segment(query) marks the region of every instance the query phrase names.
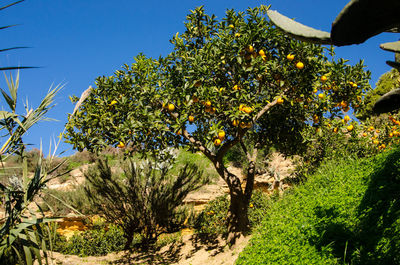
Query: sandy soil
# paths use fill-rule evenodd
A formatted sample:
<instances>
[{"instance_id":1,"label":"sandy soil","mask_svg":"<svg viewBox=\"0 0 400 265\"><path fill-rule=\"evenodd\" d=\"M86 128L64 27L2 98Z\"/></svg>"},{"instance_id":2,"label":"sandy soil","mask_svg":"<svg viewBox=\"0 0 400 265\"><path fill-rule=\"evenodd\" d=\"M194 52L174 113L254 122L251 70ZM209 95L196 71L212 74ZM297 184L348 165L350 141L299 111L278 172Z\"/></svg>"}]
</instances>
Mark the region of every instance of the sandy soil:
<instances>
[{"instance_id":1,"label":"sandy soil","mask_svg":"<svg viewBox=\"0 0 400 265\"><path fill-rule=\"evenodd\" d=\"M197 265L230 265L234 263L239 254L248 243L250 236L239 238L232 247L227 246L223 239L206 237L205 239L195 235L183 235L180 241L166 246L158 250L149 250L145 252L133 253L126 251L115 253L111 253L106 256L94 257L86 257L82 258L74 255L65 255L53 252L53 264L73 265L82 264L90 265L107 264L156 264Z\"/></svg>"}]
</instances>

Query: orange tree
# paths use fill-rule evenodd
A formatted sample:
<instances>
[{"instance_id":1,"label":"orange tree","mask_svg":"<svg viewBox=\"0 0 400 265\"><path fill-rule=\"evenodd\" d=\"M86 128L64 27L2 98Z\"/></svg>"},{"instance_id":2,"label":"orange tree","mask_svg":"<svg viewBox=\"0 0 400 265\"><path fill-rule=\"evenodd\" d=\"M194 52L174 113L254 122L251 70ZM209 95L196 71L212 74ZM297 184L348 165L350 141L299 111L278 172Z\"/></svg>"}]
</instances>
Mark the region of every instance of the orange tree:
<instances>
[{"instance_id":1,"label":"orange tree","mask_svg":"<svg viewBox=\"0 0 400 265\"><path fill-rule=\"evenodd\" d=\"M185 33L174 35L171 41L175 49L167 57L154 60L139 54L131 66L127 65L110 77L99 77L96 81L96 86L74 116L70 116L66 136L67 140L80 150L85 148L94 151L109 145L148 153L168 146L183 147L202 152L213 164L216 170L228 185L230 191L229 228L231 235L246 231L249 225L247 214L249 201L252 195L257 155L260 148L271 146L286 154L299 153L307 147L301 132L308 127L318 127L326 117L337 117L357 102L368 87L369 73L364 72L362 62L354 66L347 65L345 60L328 60L322 47L293 40L277 29L265 18L266 6L237 13L229 9L222 21L217 21L215 17L206 15L202 7L193 10L187 17ZM234 145L240 145L249 161L245 180L241 180L228 170L222 159ZM254 143L250 146L245 144L245 140ZM331 49L328 55L334 55Z\"/></svg>"}]
</instances>

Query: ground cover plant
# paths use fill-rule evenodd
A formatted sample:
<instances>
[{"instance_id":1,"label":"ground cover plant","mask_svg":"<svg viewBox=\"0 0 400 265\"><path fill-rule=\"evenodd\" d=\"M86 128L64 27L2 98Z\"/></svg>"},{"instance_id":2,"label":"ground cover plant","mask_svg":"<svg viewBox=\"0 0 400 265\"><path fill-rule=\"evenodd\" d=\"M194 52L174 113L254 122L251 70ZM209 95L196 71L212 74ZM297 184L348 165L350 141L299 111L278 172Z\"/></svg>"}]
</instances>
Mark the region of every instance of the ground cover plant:
<instances>
[{"instance_id":1,"label":"ground cover plant","mask_svg":"<svg viewBox=\"0 0 400 265\"><path fill-rule=\"evenodd\" d=\"M303 129L311 127L315 130L325 125L324 120L343 116L342 111L347 111L358 102L369 88L369 73L364 71L362 61L354 66L347 65L345 60L328 60L327 55L335 56L333 51L314 45L291 40L268 21L265 14L268 7L262 6L242 12L227 11L224 18L218 22L215 16L205 14L203 6L191 11L185 23L185 32L172 37L173 52L166 57L155 60L142 55L137 56L133 65L126 65L109 77L101 76L96 81L96 87L88 91L86 101L81 100L73 116L68 117L66 140L79 150L97 151L110 145L134 152L150 153L169 146L182 147L201 152L212 162L220 177L224 179L230 189L230 204L228 214L228 225L231 236L248 231L249 227L248 210L253 188L258 149L272 146L284 154L298 153L307 149L307 140L302 136ZM240 146L248 159L246 186L242 188L240 178L229 171L224 163L224 157L233 146ZM353 121L345 126L344 133L353 131Z\"/></svg>"},{"instance_id":2,"label":"ground cover plant","mask_svg":"<svg viewBox=\"0 0 400 265\"><path fill-rule=\"evenodd\" d=\"M308 182L292 190L278 202L272 205L260 227L254 234L251 242L241 254L236 264L400 264L400 215L400 207L398 200L400 193L400 151L399 148L379 154L375 157L362 159L346 158L339 161L331 161L321 166L317 173L309 178Z\"/></svg>"}]
</instances>

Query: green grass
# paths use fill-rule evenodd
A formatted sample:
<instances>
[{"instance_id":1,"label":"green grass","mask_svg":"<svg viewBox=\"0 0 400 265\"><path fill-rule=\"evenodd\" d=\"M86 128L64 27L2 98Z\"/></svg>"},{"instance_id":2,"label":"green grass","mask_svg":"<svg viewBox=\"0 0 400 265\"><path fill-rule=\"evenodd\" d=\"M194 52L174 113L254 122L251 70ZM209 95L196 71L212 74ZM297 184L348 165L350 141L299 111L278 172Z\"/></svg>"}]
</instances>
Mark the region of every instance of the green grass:
<instances>
[{"instance_id":1,"label":"green grass","mask_svg":"<svg viewBox=\"0 0 400 265\"><path fill-rule=\"evenodd\" d=\"M400 264L400 150L393 150L372 158L359 160L347 158L340 161L331 161L325 164L303 185L294 189L274 204L265 214L265 218L260 226L254 233L251 242L239 256L237 264L366 264Z\"/></svg>"},{"instance_id":2,"label":"green grass","mask_svg":"<svg viewBox=\"0 0 400 265\"><path fill-rule=\"evenodd\" d=\"M199 170L203 171L204 174L207 179L211 181L214 180L218 179L219 176L213 165L209 159L204 155L201 153L194 153L184 150L180 149L175 164L171 171L172 174L177 173L180 168L182 168L183 165L187 163L192 164L194 164L198 166Z\"/></svg>"}]
</instances>

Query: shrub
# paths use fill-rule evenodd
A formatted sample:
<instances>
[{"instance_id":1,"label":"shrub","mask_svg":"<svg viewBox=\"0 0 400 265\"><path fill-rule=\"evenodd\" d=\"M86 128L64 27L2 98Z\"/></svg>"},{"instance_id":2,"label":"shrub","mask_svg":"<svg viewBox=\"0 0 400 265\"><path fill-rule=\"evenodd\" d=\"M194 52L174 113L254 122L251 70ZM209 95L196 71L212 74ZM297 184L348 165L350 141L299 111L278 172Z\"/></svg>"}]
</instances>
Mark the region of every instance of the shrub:
<instances>
[{"instance_id":1,"label":"shrub","mask_svg":"<svg viewBox=\"0 0 400 265\"><path fill-rule=\"evenodd\" d=\"M169 174L174 157L169 150L165 150L156 158L157 163L149 159L140 164L136 164L131 160L124 164L124 174L121 175L112 173L107 161L103 159L98 160L95 167L90 169L85 175L90 184L86 189L86 193L97 211L103 215L111 223L115 223L122 227L126 240L126 247L129 247L135 233L142 233L144 245L155 242L159 234L165 231L174 231L183 223L186 217L185 210L181 205L183 200L189 192L199 188L204 182L204 178L195 165L185 165L176 176Z\"/></svg>"},{"instance_id":2,"label":"shrub","mask_svg":"<svg viewBox=\"0 0 400 265\"><path fill-rule=\"evenodd\" d=\"M209 202L205 208L196 218L194 225L198 233L215 234L225 235L228 232L227 227L227 215L229 207L229 195L225 195L217 198ZM265 213L270 206L270 200L267 195L259 191L255 191L251 199L249 206L249 216L250 226L253 228L257 226L262 220Z\"/></svg>"},{"instance_id":3,"label":"shrub","mask_svg":"<svg viewBox=\"0 0 400 265\"><path fill-rule=\"evenodd\" d=\"M55 250L64 254L84 256L96 256L105 255L111 252L123 250L126 243L123 230L119 227L115 225L109 225L107 229L104 227L85 231L81 233L76 233L68 240L61 236L58 237L56 246ZM138 242L139 238L136 236L132 243Z\"/></svg>"},{"instance_id":4,"label":"shrub","mask_svg":"<svg viewBox=\"0 0 400 265\"><path fill-rule=\"evenodd\" d=\"M352 158L331 161L323 165L315 175L309 177L309 181L303 185L294 189L287 195L272 206L266 213L265 218L247 247L240 255L236 264L399 264L400 256L400 220L399 215L400 207L397 201L400 194L400 149L380 154L373 158L356 159Z\"/></svg>"}]
</instances>

